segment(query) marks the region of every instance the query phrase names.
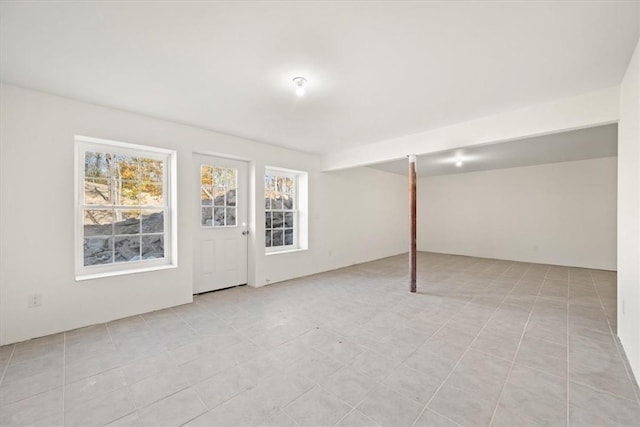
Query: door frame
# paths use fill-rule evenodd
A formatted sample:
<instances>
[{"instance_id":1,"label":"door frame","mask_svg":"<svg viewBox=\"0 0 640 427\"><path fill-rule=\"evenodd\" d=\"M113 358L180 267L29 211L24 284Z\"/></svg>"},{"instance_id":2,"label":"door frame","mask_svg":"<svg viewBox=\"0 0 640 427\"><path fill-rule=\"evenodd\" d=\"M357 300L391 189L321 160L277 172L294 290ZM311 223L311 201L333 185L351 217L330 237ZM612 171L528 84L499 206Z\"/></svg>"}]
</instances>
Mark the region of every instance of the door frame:
<instances>
[{"instance_id":1,"label":"door frame","mask_svg":"<svg viewBox=\"0 0 640 427\"><path fill-rule=\"evenodd\" d=\"M247 285L253 286L252 281L253 275L251 274L254 269L255 263L254 251L255 243L255 224L256 206L255 202L256 186L256 161L245 157L212 151L202 150L192 150L190 159L191 167L189 172L191 185L189 190L191 195L190 202L191 209L196 205L195 194L197 194L193 189L198 183L191 181L193 179L193 171L196 166L196 162L194 162L194 155L199 155L214 158L220 158L247 163L247 212L247 230L249 233L247 237L247 261L246 265L247 271ZM196 236L192 234L191 245L193 251ZM192 279L192 294L196 296L194 282ZM191 270L194 271L194 265L193 260L195 253L192 256L192 263ZM188 217L193 218L192 214ZM194 233L193 228L190 232Z\"/></svg>"}]
</instances>

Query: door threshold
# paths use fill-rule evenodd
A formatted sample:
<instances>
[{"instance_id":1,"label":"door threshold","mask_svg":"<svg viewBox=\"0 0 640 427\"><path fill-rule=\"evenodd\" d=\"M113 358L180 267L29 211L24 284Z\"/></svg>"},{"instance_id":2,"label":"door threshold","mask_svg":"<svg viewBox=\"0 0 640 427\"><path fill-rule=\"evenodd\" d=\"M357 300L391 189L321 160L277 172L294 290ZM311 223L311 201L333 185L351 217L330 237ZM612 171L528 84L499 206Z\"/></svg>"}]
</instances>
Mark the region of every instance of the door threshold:
<instances>
[{"instance_id":1,"label":"door threshold","mask_svg":"<svg viewBox=\"0 0 640 427\"><path fill-rule=\"evenodd\" d=\"M217 289L209 291L198 293L193 294L193 296L199 296L217 292L232 289L238 287L246 286L248 284L244 283L246 284L242 284L234 285L229 287Z\"/></svg>"}]
</instances>

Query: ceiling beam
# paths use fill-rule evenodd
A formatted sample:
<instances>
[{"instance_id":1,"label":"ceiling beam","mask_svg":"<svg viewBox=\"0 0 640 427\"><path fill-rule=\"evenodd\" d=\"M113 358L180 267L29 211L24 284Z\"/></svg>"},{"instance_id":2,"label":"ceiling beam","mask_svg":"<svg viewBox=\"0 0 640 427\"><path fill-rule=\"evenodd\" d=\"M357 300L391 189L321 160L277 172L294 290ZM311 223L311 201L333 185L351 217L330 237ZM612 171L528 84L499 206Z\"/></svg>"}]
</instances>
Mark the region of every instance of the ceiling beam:
<instances>
[{"instance_id":1,"label":"ceiling beam","mask_svg":"<svg viewBox=\"0 0 640 427\"><path fill-rule=\"evenodd\" d=\"M324 155L322 159L322 165L324 172L374 164L405 157L407 152L422 155L450 149L514 140L603 125L617 122L619 118L619 87L614 87L569 98L533 105L520 109L484 117L416 134L386 140Z\"/></svg>"}]
</instances>

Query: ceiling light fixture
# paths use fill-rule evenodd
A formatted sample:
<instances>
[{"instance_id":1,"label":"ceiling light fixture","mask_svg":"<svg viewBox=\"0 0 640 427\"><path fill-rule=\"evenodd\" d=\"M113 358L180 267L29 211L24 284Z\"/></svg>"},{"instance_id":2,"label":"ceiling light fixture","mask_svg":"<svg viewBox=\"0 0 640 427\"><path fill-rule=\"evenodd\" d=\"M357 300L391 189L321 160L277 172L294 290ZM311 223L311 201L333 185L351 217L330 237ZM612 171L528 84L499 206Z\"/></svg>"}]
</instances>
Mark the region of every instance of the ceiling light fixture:
<instances>
[{"instance_id":1,"label":"ceiling light fixture","mask_svg":"<svg viewBox=\"0 0 640 427\"><path fill-rule=\"evenodd\" d=\"M305 87L304 87L307 81L305 78L301 77L295 77L294 79L293 77L293 82L296 87L296 94L299 98L300 97L304 96L305 92Z\"/></svg>"},{"instance_id":2,"label":"ceiling light fixture","mask_svg":"<svg viewBox=\"0 0 640 427\"><path fill-rule=\"evenodd\" d=\"M463 165L463 161L461 160L457 160L455 164L456 164L457 167L461 167Z\"/></svg>"}]
</instances>

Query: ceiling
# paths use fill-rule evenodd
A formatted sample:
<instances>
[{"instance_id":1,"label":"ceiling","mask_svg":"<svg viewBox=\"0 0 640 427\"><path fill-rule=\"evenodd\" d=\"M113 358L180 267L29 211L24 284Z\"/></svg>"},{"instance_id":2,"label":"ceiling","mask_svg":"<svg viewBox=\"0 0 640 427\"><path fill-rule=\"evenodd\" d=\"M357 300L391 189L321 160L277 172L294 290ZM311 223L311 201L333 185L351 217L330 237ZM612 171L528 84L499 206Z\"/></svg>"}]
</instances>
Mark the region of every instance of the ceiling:
<instances>
[{"instance_id":1,"label":"ceiling","mask_svg":"<svg viewBox=\"0 0 640 427\"><path fill-rule=\"evenodd\" d=\"M554 163L617 156L617 124L608 125L523 139L514 141L466 147L462 149L450 150L418 156L416 163L416 174L421 177L453 174ZM404 158L369 166L373 168L401 175L408 175L408 159ZM462 160L462 166L456 166L458 160Z\"/></svg>"},{"instance_id":2,"label":"ceiling","mask_svg":"<svg viewBox=\"0 0 640 427\"><path fill-rule=\"evenodd\" d=\"M0 5L0 81L300 150L321 154L418 132L532 104L619 85L638 36L638 1L500 2L489 1L425 2L164 2L19 2L3 1ZM308 78L308 94L298 100L291 79L299 75Z\"/></svg>"}]
</instances>

